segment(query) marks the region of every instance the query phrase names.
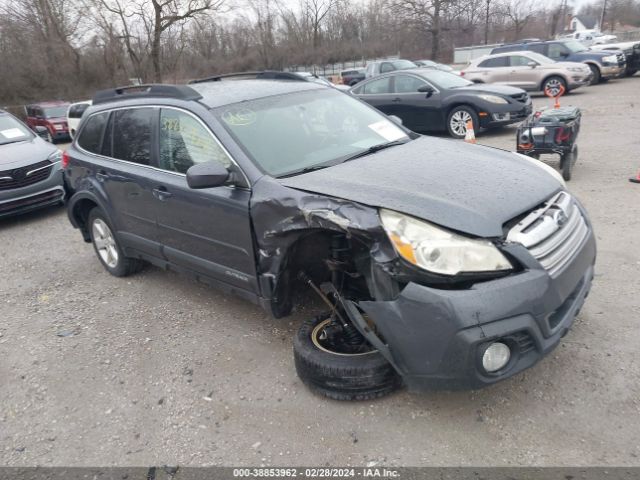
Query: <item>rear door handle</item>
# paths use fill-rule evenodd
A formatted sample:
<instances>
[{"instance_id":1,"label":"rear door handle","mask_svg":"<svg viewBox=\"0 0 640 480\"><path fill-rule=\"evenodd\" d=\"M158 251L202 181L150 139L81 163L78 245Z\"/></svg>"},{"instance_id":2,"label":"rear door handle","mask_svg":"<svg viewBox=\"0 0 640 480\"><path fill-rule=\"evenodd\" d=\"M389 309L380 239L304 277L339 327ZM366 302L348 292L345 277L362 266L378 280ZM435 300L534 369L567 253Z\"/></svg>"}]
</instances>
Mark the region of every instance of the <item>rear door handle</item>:
<instances>
[{"instance_id":1,"label":"rear door handle","mask_svg":"<svg viewBox=\"0 0 640 480\"><path fill-rule=\"evenodd\" d=\"M398 97L397 97L393 99L392 102L397 103L401 102L401 99Z\"/></svg>"},{"instance_id":2,"label":"rear door handle","mask_svg":"<svg viewBox=\"0 0 640 480\"><path fill-rule=\"evenodd\" d=\"M98 181L103 182L109 178L109 176L105 171L101 170L96 173L96 177Z\"/></svg>"},{"instance_id":3,"label":"rear door handle","mask_svg":"<svg viewBox=\"0 0 640 480\"><path fill-rule=\"evenodd\" d=\"M172 193L168 192L166 188L162 186L155 188L151 191L155 197L161 201L165 201L169 198L173 196L173 194Z\"/></svg>"}]
</instances>

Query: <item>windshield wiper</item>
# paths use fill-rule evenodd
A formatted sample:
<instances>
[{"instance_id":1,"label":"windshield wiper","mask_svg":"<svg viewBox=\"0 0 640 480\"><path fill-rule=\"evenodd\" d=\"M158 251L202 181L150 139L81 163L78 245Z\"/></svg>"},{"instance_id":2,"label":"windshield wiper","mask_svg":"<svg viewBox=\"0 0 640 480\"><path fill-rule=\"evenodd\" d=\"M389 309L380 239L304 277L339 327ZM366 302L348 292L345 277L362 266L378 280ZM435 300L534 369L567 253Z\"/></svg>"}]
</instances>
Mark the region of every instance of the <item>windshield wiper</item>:
<instances>
[{"instance_id":1,"label":"windshield wiper","mask_svg":"<svg viewBox=\"0 0 640 480\"><path fill-rule=\"evenodd\" d=\"M347 157L342 161L342 163L350 161L368 155L372 154L387 148L407 143L407 142L411 140L396 140L376 145L375 145L357 153Z\"/></svg>"},{"instance_id":2,"label":"windshield wiper","mask_svg":"<svg viewBox=\"0 0 640 480\"><path fill-rule=\"evenodd\" d=\"M316 165L307 167L297 170L281 175L280 175L275 178L286 178L315 171L326 168L333 165L322 164L324 165Z\"/></svg>"}]
</instances>

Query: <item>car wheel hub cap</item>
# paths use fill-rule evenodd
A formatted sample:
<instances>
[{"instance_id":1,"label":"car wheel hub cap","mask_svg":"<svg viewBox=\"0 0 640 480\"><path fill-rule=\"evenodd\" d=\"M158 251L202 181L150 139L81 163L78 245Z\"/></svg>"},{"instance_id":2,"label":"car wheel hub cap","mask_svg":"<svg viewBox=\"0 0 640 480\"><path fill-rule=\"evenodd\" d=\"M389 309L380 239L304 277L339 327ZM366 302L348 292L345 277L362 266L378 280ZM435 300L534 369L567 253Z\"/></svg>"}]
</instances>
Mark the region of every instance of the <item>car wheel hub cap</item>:
<instances>
[{"instance_id":1,"label":"car wheel hub cap","mask_svg":"<svg viewBox=\"0 0 640 480\"><path fill-rule=\"evenodd\" d=\"M453 114L451 118L450 124L452 131L458 135L465 135L467 130L467 122L472 120L471 116L468 112L464 111L458 111Z\"/></svg>"},{"instance_id":2,"label":"car wheel hub cap","mask_svg":"<svg viewBox=\"0 0 640 480\"><path fill-rule=\"evenodd\" d=\"M547 83L547 89L551 94L555 96L556 95L560 92L560 82L557 80L552 80L548 82Z\"/></svg>"},{"instance_id":3,"label":"car wheel hub cap","mask_svg":"<svg viewBox=\"0 0 640 480\"><path fill-rule=\"evenodd\" d=\"M115 268L117 266L119 257L114 236L106 223L100 219L95 219L92 226L93 238L97 251L104 263L111 268Z\"/></svg>"}]
</instances>

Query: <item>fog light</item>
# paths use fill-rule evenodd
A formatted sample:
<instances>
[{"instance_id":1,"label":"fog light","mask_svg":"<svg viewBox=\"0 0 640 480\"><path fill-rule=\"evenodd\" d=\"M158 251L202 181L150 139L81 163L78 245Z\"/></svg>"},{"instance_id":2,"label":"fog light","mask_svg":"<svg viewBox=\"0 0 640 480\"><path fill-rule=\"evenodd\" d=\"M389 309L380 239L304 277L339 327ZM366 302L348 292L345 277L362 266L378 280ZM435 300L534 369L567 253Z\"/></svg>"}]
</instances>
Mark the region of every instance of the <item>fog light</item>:
<instances>
[{"instance_id":1,"label":"fog light","mask_svg":"<svg viewBox=\"0 0 640 480\"><path fill-rule=\"evenodd\" d=\"M495 372L505 367L509 361L511 353L509 347L503 343L495 342L487 347L483 355L482 361L483 367L487 372Z\"/></svg>"}]
</instances>

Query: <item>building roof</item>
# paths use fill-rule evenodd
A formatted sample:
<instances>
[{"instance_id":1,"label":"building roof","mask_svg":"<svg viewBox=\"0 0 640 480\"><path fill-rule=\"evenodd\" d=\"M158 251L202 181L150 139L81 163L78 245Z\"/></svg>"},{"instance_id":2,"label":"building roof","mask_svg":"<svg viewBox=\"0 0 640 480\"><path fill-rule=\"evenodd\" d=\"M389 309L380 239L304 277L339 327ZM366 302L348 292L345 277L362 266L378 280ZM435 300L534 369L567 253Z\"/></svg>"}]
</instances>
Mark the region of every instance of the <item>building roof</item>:
<instances>
[{"instance_id":1,"label":"building roof","mask_svg":"<svg viewBox=\"0 0 640 480\"><path fill-rule=\"evenodd\" d=\"M581 22L583 26L587 29L592 29L596 28L598 22L597 18L589 16L583 15L575 15L574 18Z\"/></svg>"}]
</instances>

